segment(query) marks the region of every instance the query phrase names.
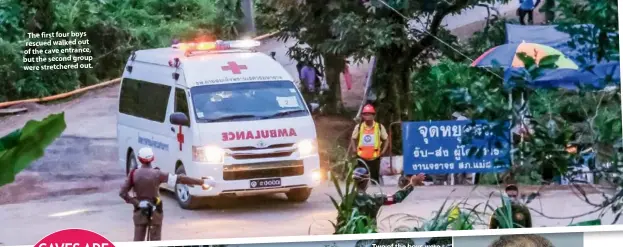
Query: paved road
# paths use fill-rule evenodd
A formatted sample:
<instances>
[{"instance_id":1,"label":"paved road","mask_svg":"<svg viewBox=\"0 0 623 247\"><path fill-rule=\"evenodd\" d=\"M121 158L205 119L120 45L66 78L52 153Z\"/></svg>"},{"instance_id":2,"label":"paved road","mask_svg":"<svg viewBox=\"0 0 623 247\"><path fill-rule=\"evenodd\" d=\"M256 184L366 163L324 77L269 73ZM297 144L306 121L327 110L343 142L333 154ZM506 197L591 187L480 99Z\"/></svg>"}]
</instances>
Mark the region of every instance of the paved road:
<instances>
[{"instance_id":1,"label":"paved road","mask_svg":"<svg viewBox=\"0 0 623 247\"><path fill-rule=\"evenodd\" d=\"M40 119L51 113L65 111L68 127L63 136L48 149L46 155L19 176L17 181L0 189L0 221L5 226L0 233L0 244L11 245L30 245L51 232L65 228L85 228L101 233L114 241L127 241L131 239L132 227L130 220L130 207L122 203L115 192L124 177L124 170L116 165L116 117L118 86L92 92L68 102L44 107L30 104L30 113L0 120L0 136L22 125L30 119ZM283 195L225 200L223 208L192 211L181 210L170 196L165 196L166 224L164 232L164 239L215 238L274 236L318 234L329 234L333 231L328 220L334 220L336 212L326 194L334 194L334 188L326 184L315 190L308 203L300 204L287 203ZM384 209L381 217L406 213L428 218L444 201L447 196L455 187L426 187L417 189L406 202ZM583 213L592 209L571 193L562 191L543 195L543 211L550 215L561 216ZM277 58L292 74L296 76L295 64L285 55L287 45L272 39L264 42L261 52L277 51ZM569 221L535 217L536 226L568 225ZM473 195L470 204L485 203L491 190L483 188ZM471 188L458 187L454 199L459 200L469 195ZM393 219L391 228L387 222L381 224L386 232L398 226ZM448 24L459 23L463 16L452 19ZM588 220L596 215L583 217ZM391 192L394 188L384 188ZM535 203L534 208L541 208ZM608 214L605 219L612 219ZM477 13L473 18L479 18Z\"/></svg>"},{"instance_id":2,"label":"paved road","mask_svg":"<svg viewBox=\"0 0 623 247\"><path fill-rule=\"evenodd\" d=\"M164 196L165 210L165 224L163 238L169 240L217 238L290 236L316 234L331 234L333 230L329 221L335 219L335 210L330 202L327 194L335 196L335 190L326 183L318 188L307 203L295 204L287 202L284 195L225 199L219 208L190 211L180 209L170 195ZM78 196L68 196L18 204L0 205L0 221L6 226L0 233L0 242L9 245L27 245L36 243L39 239L56 230L67 228L84 228L100 233L113 241L130 241L132 236L131 209L129 205L122 203L114 191ZM453 193L452 201L459 201L470 194L471 187L418 187L407 200L401 204L385 207L381 213L382 219L392 216L390 220L381 222L382 229L386 232L401 226L416 226L418 222L405 220L404 213L420 217L431 218L454 188L458 190ZM550 216L560 217L585 212L591 209L583 202L567 191L544 193L542 201L533 202L531 207L541 210ZM571 220L558 220L544 218L534 215L535 226L566 226ZM483 188L471 194L470 205L485 203L491 190ZM579 219L591 219L597 215L593 214ZM384 192L392 192L393 188L384 188ZM606 215L605 220L612 220L612 216ZM597 201L599 196L593 196Z\"/></svg>"},{"instance_id":3,"label":"paved road","mask_svg":"<svg viewBox=\"0 0 623 247\"><path fill-rule=\"evenodd\" d=\"M444 19L444 24L451 30L462 26L467 24L484 20L487 18L486 8L482 7L476 7L476 8L464 12L458 15L452 16ZM518 6L518 1L511 1L511 4L496 4L491 6L496 9L501 14L507 13L515 10ZM493 10L490 14L496 14Z\"/></svg>"}]
</instances>

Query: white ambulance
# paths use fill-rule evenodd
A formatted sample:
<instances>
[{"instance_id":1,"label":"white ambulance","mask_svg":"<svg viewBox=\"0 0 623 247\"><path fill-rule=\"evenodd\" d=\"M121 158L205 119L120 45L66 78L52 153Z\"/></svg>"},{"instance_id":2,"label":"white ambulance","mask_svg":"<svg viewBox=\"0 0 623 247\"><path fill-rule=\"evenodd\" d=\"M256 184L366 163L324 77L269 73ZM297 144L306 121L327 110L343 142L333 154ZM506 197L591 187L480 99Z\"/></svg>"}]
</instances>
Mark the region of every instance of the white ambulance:
<instances>
[{"instance_id":1,"label":"white ambulance","mask_svg":"<svg viewBox=\"0 0 623 247\"><path fill-rule=\"evenodd\" d=\"M320 183L321 177L315 127L311 114L291 76L279 63L267 55L249 50L260 45L259 41L249 40L196 43L180 43L168 48L141 50L131 54L123 74L119 99L118 122L117 126L119 163L127 172L138 165L136 154L141 147L151 147L156 155L154 165L163 171L208 179L213 186L210 190L182 185L164 188L175 192L177 200L182 208L189 209L197 207L201 198L225 195L244 195L262 193L285 193L288 199L295 202L304 202L309 198L312 188Z\"/></svg>"}]
</instances>

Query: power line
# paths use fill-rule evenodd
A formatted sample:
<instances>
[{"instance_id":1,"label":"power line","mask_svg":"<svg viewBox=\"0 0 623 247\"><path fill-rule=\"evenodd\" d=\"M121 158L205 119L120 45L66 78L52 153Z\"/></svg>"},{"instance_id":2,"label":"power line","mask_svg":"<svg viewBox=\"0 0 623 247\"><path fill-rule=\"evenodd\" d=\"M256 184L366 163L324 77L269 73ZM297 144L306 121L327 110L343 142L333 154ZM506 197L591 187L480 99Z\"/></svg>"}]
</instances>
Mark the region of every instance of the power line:
<instances>
[{"instance_id":1,"label":"power line","mask_svg":"<svg viewBox=\"0 0 623 247\"><path fill-rule=\"evenodd\" d=\"M425 29L423 30L417 30L429 35L445 46L449 48L463 57L467 59L472 62L475 60L471 58L465 54L435 35L429 32L429 31ZM403 18L407 21L411 21L413 19L408 18L383 0L377 0L380 2L384 5ZM500 79L505 80L501 76L494 72L489 69L490 68L483 67L486 71L492 74Z\"/></svg>"}]
</instances>

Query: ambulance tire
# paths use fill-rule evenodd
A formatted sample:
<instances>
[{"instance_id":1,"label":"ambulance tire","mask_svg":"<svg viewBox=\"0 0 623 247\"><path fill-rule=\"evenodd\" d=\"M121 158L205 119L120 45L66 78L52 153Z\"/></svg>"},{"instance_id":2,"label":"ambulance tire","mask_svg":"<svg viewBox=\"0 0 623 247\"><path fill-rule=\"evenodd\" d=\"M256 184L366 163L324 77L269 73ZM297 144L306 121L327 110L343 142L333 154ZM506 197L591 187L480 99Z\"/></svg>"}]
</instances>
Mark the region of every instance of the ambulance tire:
<instances>
[{"instance_id":1,"label":"ambulance tire","mask_svg":"<svg viewBox=\"0 0 623 247\"><path fill-rule=\"evenodd\" d=\"M296 202L306 202L311 195L312 189L310 188L297 188L295 189L291 189L290 191L286 192L286 195L289 201Z\"/></svg>"},{"instance_id":2,"label":"ambulance tire","mask_svg":"<svg viewBox=\"0 0 623 247\"><path fill-rule=\"evenodd\" d=\"M187 186L180 184L176 184L174 191L176 199L181 208L187 210L198 209L201 205L201 197L191 196ZM183 165L180 165L176 170L176 175L186 175Z\"/></svg>"}]
</instances>

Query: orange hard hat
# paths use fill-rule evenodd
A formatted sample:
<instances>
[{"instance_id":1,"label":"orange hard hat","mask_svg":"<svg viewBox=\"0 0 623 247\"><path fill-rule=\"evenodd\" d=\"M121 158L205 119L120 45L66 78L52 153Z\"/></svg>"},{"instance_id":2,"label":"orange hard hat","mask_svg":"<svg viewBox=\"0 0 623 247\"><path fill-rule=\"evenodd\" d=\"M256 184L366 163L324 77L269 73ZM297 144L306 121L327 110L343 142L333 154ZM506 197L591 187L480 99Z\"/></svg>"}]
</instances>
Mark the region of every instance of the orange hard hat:
<instances>
[{"instance_id":1,"label":"orange hard hat","mask_svg":"<svg viewBox=\"0 0 623 247\"><path fill-rule=\"evenodd\" d=\"M362 112L362 113L366 114L365 113L373 114L377 113L375 112L375 108L372 105L368 104L364 106Z\"/></svg>"}]
</instances>

